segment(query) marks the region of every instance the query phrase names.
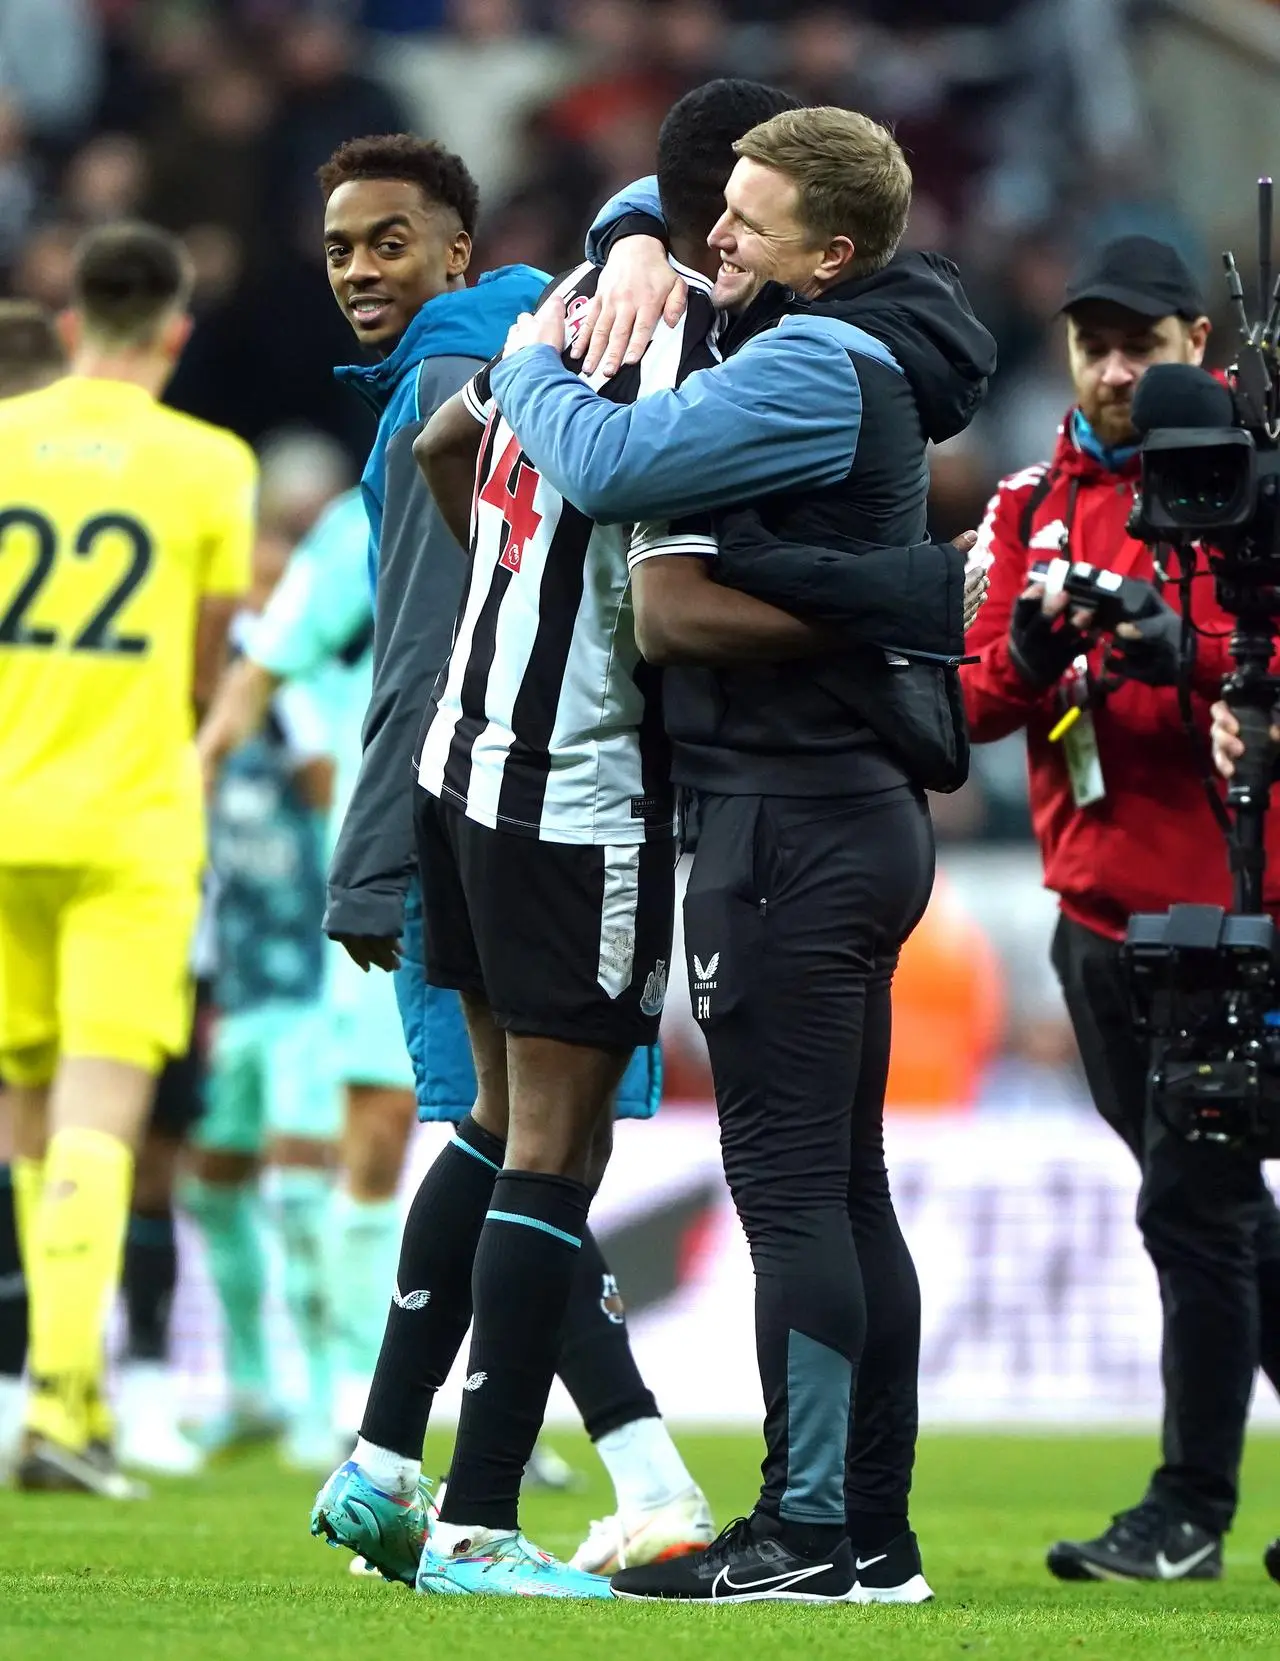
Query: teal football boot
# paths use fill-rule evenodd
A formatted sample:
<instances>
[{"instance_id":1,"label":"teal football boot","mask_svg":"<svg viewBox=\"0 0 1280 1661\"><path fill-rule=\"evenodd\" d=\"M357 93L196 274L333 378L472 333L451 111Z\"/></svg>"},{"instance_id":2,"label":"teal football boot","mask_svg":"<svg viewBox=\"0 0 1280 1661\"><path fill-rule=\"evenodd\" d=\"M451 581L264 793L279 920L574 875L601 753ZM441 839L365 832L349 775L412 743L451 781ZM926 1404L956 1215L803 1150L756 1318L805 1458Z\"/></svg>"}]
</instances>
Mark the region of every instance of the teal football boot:
<instances>
[{"instance_id":1,"label":"teal football boot","mask_svg":"<svg viewBox=\"0 0 1280 1661\"><path fill-rule=\"evenodd\" d=\"M428 1544L422 1555L415 1584L418 1593L426 1595L491 1595L575 1599L612 1597L609 1580L571 1567L535 1547L522 1533L487 1530L478 1530L476 1539L464 1542L463 1549L447 1556L433 1552Z\"/></svg>"},{"instance_id":2,"label":"teal football boot","mask_svg":"<svg viewBox=\"0 0 1280 1661\"><path fill-rule=\"evenodd\" d=\"M310 1532L336 1547L343 1547L363 1558L387 1579L414 1585L430 1526L430 1483L422 1478L412 1498L400 1499L377 1488L355 1462L349 1460L337 1469L318 1493L310 1520Z\"/></svg>"}]
</instances>

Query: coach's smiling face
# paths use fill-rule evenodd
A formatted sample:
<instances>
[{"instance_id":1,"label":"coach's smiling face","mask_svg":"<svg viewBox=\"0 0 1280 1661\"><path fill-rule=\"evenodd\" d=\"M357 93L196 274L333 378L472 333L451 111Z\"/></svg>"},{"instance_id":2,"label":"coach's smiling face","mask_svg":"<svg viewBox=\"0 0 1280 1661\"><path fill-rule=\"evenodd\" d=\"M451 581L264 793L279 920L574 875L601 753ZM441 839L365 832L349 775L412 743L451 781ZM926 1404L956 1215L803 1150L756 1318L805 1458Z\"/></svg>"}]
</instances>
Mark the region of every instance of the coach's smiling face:
<instances>
[{"instance_id":1,"label":"coach's smiling face","mask_svg":"<svg viewBox=\"0 0 1280 1661\"><path fill-rule=\"evenodd\" d=\"M713 294L715 305L736 313L745 309L768 281L777 281L805 296L814 297L846 274L855 249L848 237L823 238L806 227L800 213L800 192L795 182L780 171L745 157L738 160L725 188L726 209L707 238L708 246L719 255L720 265Z\"/></svg>"},{"instance_id":2,"label":"coach's smiling face","mask_svg":"<svg viewBox=\"0 0 1280 1661\"><path fill-rule=\"evenodd\" d=\"M418 311L428 301L463 282L472 246L453 209L429 200L417 183L394 179L349 180L335 188L326 205L324 239L328 276L334 295L360 341L385 355L393 349Z\"/></svg>"}]
</instances>

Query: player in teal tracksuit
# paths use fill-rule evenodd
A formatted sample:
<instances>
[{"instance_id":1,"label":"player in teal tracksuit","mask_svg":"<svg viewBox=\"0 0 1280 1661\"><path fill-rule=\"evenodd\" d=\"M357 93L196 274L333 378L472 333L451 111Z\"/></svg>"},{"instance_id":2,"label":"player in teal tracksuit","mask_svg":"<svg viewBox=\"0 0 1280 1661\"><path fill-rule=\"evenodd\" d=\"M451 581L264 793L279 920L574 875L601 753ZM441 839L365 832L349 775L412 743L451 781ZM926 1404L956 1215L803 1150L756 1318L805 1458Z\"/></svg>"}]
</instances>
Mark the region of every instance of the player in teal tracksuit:
<instances>
[{"instance_id":1,"label":"player in teal tracksuit","mask_svg":"<svg viewBox=\"0 0 1280 1661\"><path fill-rule=\"evenodd\" d=\"M221 1313L227 1406L197 1427L194 1440L209 1453L289 1431L288 1456L303 1469L332 1457L333 1276L328 1258L336 1146L342 1123L340 1086L325 999L326 955L318 924L322 915L331 770L328 727L307 687L282 688L260 733L238 747L226 761L210 804L210 859L215 878L213 995L218 1014L210 1046L207 1109L192 1135L197 1167L183 1185L183 1201L204 1237L208 1265ZM282 1248L285 1296L305 1364L305 1388L293 1412L283 1408L265 1316L268 1219ZM264 1163L274 1165L264 1186L259 1181Z\"/></svg>"}]
</instances>

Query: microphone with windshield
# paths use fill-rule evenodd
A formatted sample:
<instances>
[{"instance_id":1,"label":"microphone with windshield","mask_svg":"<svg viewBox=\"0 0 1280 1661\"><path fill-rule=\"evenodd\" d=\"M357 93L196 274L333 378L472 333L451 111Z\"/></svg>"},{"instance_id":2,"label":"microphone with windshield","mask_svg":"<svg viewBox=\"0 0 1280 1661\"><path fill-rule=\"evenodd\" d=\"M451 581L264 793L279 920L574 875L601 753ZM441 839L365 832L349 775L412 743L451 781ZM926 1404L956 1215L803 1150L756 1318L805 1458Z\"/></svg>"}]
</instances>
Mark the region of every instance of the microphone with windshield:
<instances>
[{"instance_id":1,"label":"microphone with windshield","mask_svg":"<svg viewBox=\"0 0 1280 1661\"><path fill-rule=\"evenodd\" d=\"M1151 366L1141 378L1132 400L1131 419L1136 431L1144 436L1158 429L1218 430L1234 426L1236 421L1234 401L1227 386L1202 367L1183 363L1164 363Z\"/></svg>"}]
</instances>

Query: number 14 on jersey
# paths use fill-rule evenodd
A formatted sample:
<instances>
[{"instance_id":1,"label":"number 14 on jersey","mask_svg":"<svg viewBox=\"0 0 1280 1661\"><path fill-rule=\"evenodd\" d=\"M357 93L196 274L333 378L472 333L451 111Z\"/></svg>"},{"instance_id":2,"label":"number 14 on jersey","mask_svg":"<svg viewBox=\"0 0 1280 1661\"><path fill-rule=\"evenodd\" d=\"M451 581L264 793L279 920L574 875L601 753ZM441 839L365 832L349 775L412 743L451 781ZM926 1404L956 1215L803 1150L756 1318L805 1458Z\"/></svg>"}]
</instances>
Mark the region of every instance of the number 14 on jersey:
<instances>
[{"instance_id":1,"label":"number 14 on jersey","mask_svg":"<svg viewBox=\"0 0 1280 1661\"><path fill-rule=\"evenodd\" d=\"M519 573L525 549L542 522L542 516L533 507L540 476L522 451L519 439L512 436L479 496L479 500L501 511L505 524L505 537L498 563L515 573Z\"/></svg>"}]
</instances>

